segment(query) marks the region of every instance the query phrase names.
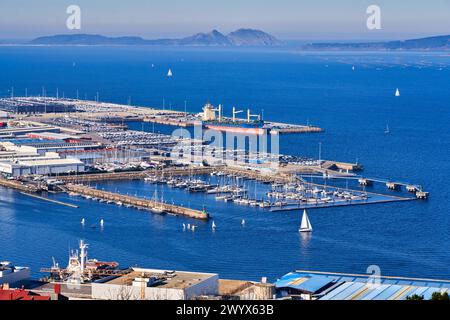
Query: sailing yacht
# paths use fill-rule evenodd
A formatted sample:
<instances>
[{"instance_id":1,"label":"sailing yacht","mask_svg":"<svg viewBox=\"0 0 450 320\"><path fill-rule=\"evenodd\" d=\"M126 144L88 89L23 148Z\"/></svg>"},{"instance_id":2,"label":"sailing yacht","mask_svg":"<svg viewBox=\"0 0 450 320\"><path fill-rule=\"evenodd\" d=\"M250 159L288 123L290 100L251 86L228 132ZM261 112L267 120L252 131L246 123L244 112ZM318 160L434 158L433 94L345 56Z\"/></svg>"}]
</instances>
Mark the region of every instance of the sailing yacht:
<instances>
[{"instance_id":1,"label":"sailing yacht","mask_svg":"<svg viewBox=\"0 0 450 320\"><path fill-rule=\"evenodd\" d=\"M161 205L158 205L152 208L151 209L152 212L158 214L163 214L164 212L164 211ZM155 203L159 202L158 201L157 196L157 189L155 189L154 198Z\"/></svg>"},{"instance_id":2,"label":"sailing yacht","mask_svg":"<svg viewBox=\"0 0 450 320\"><path fill-rule=\"evenodd\" d=\"M395 94L396 97L400 97L400 92L398 88L397 87Z\"/></svg>"},{"instance_id":3,"label":"sailing yacht","mask_svg":"<svg viewBox=\"0 0 450 320\"><path fill-rule=\"evenodd\" d=\"M173 70L169 69L167 75L168 77L172 77L173 75L172 71Z\"/></svg>"},{"instance_id":4,"label":"sailing yacht","mask_svg":"<svg viewBox=\"0 0 450 320\"><path fill-rule=\"evenodd\" d=\"M310 222L307 213L305 208L303 215L299 232L312 232L312 226Z\"/></svg>"}]
</instances>

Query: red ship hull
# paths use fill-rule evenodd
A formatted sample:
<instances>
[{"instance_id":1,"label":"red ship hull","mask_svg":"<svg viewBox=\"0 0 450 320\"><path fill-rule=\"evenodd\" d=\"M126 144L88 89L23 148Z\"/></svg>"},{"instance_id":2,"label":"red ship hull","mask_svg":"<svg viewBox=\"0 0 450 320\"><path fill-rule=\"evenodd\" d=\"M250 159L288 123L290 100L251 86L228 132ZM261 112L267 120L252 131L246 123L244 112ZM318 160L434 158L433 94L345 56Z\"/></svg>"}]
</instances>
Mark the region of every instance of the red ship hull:
<instances>
[{"instance_id":1,"label":"red ship hull","mask_svg":"<svg viewBox=\"0 0 450 320\"><path fill-rule=\"evenodd\" d=\"M209 125L205 125L206 128L220 131L225 132L229 132L243 134L251 134L260 135L264 134L265 130L266 129L260 128L251 128L237 127L233 127Z\"/></svg>"}]
</instances>

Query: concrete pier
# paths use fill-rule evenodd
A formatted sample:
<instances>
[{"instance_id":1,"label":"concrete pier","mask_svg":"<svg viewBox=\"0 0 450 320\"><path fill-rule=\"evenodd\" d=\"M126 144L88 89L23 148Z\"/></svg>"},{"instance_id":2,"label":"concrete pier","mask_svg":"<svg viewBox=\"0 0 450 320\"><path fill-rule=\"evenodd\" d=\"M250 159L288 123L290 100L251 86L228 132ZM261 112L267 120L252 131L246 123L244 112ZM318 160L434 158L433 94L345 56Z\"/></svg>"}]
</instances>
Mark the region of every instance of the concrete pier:
<instances>
[{"instance_id":1,"label":"concrete pier","mask_svg":"<svg viewBox=\"0 0 450 320\"><path fill-rule=\"evenodd\" d=\"M202 211L156 201L125 195L115 193L91 188L85 185L75 184L66 184L65 188L67 192L72 192L81 195L89 196L95 198L112 201L116 203L120 203L124 205L130 205L137 208L141 208L150 210L154 208L160 209L167 213L175 215L184 216L190 218L202 220L207 220L211 217L206 211Z\"/></svg>"},{"instance_id":2,"label":"concrete pier","mask_svg":"<svg viewBox=\"0 0 450 320\"><path fill-rule=\"evenodd\" d=\"M16 180L9 180L1 178L0 179L0 186L1 186L14 189L17 190L28 193L32 193L40 191L40 189L38 187L29 185L22 184L22 183Z\"/></svg>"}]
</instances>

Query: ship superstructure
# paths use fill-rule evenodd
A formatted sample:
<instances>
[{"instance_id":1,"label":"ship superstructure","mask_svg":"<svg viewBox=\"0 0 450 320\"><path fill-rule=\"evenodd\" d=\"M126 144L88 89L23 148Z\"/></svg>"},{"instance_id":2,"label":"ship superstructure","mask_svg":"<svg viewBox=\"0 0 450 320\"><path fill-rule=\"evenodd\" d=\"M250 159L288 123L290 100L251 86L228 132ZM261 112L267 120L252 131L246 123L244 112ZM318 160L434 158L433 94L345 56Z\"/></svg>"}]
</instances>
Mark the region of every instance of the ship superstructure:
<instances>
[{"instance_id":1,"label":"ship superstructure","mask_svg":"<svg viewBox=\"0 0 450 320\"><path fill-rule=\"evenodd\" d=\"M120 270L116 270L119 264L116 262L109 262L99 261L95 259L88 259L88 251L87 253L88 244L81 239L79 245L79 250L72 250L70 251L68 264L66 268L61 268L54 258L52 267L50 268L41 269L41 272L46 272L51 273L47 280L60 281L68 283L77 284L94 281L104 276L112 275L121 272Z\"/></svg>"}]
</instances>

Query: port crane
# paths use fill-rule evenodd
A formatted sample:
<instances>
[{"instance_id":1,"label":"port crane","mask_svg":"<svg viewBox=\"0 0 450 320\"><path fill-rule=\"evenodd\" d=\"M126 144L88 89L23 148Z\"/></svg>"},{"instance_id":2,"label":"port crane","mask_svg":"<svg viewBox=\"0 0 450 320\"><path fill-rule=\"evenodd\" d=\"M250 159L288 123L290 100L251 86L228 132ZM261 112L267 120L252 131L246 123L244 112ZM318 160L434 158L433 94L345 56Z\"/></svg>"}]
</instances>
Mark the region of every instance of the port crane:
<instances>
[{"instance_id":1,"label":"port crane","mask_svg":"<svg viewBox=\"0 0 450 320\"><path fill-rule=\"evenodd\" d=\"M255 115L251 114L250 109L247 109L247 122L251 123L249 122L251 122L251 118L257 118L258 120L258 122L261 118L261 116L259 115Z\"/></svg>"},{"instance_id":2,"label":"port crane","mask_svg":"<svg viewBox=\"0 0 450 320\"><path fill-rule=\"evenodd\" d=\"M236 115L245 112L242 110L236 110L236 107L233 107L233 112L232 110L233 115L232 120L234 122L236 122Z\"/></svg>"},{"instance_id":3,"label":"port crane","mask_svg":"<svg viewBox=\"0 0 450 320\"><path fill-rule=\"evenodd\" d=\"M218 119L220 123L222 120L222 113L223 108L221 104L220 105L219 103L218 108L211 109L213 110L211 111L218 112Z\"/></svg>"}]
</instances>

